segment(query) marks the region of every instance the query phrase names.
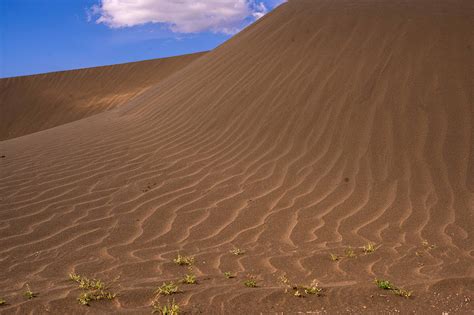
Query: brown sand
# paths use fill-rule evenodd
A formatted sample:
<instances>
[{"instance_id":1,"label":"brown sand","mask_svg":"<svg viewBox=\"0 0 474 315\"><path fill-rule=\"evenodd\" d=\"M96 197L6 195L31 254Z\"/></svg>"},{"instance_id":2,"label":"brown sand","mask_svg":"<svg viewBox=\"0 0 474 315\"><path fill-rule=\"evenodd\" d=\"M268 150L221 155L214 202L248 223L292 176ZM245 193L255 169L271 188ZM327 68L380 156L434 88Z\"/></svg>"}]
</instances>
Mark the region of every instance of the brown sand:
<instances>
[{"instance_id":1,"label":"brown sand","mask_svg":"<svg viewBox=\"0 0 474 315\"><path fill-rule=\"evenodd\" d=\"M0 295L10 304L0 308L4 313L118 313L149 314L153 291L164 281L179 280L188 270L171 262L178 253L196 256L195 270L199 285L181 285L182 293L173 296L187 313L264 314L308 312L349 313L413 311L432 314L473 313L474 273L474 180L473 89L474 5L473 1L399 0L295 0L283 5L215 50L208 53L119 108L27 136L0 142L0 170ZM105 280L119 295L113 302L99 301L87 308L76 303L80 290L66 278L71 271ZM323 296L298 298L286 293L276 278L285 273L292 282L308 283L315 278L325 290ZM387 279L414 292L410 300L376 288L373 278ZM356 249L357 257L331 261L330 253L342 255L349 246ZM29 301L20 296L26 282L41 295ZM251 289L242 284L248 273L258 277L259 288ZM370 241L379 246L375 252L364 256L359 248ZM235 246L247 251L239 257L228 253ZM224 271L236 272L237 279L224 279Z\"/></svg>"},{"instance_id":2,"label":"brown sand","mask_svg":"<svg viewBox=\"0 0 474 315\"><path fill-rule=\"evenodd\" d=\"M19 77L0 79L0 110L2 114L0 128L0 141L25 135L57 126L87 117L114 108L123 104L169 76L203 55L202 53L116 65Z\"/></svg>"}]
</instances>

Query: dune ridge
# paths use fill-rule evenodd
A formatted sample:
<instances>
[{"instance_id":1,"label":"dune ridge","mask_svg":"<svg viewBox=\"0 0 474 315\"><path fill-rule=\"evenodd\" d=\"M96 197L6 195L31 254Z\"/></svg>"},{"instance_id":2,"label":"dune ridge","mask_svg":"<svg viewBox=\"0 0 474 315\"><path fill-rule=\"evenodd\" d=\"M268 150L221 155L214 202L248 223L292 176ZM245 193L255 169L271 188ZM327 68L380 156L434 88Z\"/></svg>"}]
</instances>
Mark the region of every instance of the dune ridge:
<instances>
[{"instance_id":1,"label":"dune ridge","mask_svg":"<svg viewBox=\"0 0 474 315\"><path fill-rule=\"evenodd\" d=\"M131 63L33 75L0 79L0 109L2 116L0 127L0 141L26 135L74 121L118 107L143 92L151 86L158 83L204 54L202 52L193 54Z\"/></svg>"},{"instance_id":2,"label":"dune ridge","mask_svg":"<svg viewBox=\"0 0 474 315\"><path fill-rule=\"evenodd\" d=\"M174 298L188 313L227 314L291 313L298 312L341 313L422 311L468 313L473 311L474 274L473 95L472 58L474 18L472 1L293 0L281 6L216 49L208 53L116 109L19 138L0 142L2 180L0 184L0 269L0 294L12 303L1 309L10 312L149 313L153 290L164 281L179 280L187 270L172 263L178 253L195 256L194 271L198 277L199 285L182 285L183 292ZM104 279L120 294L112 303L98 302L86 309L75 302L78 290L65 280L71 271ZM308 284L315 278L324 289L324 296L299 298L286 294L277 277L285 274L295 283ZM373 283L373 278L384 278L415 292L410 300L379 290ZM42 295L28 302L17 295L27 282ZM257 276L259 288L249 289L242 284L249 274ZM377 251L365 255L360 247L370 242L377 244ZM247 251L238 257L228 252L235 247ZM345 258L347 248L355 249L357 257ZM222 276L226 270L238 275L232 280ZM330 253L344 257L332 262Z\"/></svg>"}]
</instances>

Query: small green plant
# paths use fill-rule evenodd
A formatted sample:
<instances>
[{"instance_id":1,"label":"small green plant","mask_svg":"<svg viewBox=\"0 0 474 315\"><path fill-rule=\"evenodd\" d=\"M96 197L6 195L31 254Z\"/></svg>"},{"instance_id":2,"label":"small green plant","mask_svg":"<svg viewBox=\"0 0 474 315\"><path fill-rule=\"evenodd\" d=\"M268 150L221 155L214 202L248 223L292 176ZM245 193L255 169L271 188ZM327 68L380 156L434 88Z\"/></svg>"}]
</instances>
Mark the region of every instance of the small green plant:
<instances>
[{"instance_id":1,"label":"small green plant","mask_svg":"<svg viewBox=\"0 0 474 315\"><path fill-rule=\"evenodd\" d=\"M228 279L235 278L235 274L234 276L231 272L227 271L228 272L224 272L224 276Z\"/></svg>"},{"instance_id":2,"label":"small green plant","mask_svg":"<svg viewBox=\"0 0 474 315\"><path fill-rule=\"evenodd\" d=\"M330 254L330 259L335 262L335 261L339 261L341 257L335 254L331 253Z\"/></svg>"},{"instance_id":3,"label":"small green plant","mask_svg":"<svg viewBox=\"0 0 474 315\"><path fill-rule=\"evenodd\" d=\"M375 282L378 288L379 287L380 289L389 290L393 290L395 288L393 284L390 281L381 279L375 279Z\"/></svg>"},{"instance_id":4,"label":"small green plant","mask_svg":"<svg viewBox=\"0 0 474 315\"><path fill-rule=\"evenodd\" d=\"M298 291L300 290L296 290L294 293L294 296L297 297L303 297L303 295Z\"/></svg>"},{"instance_id":5,"label":"small green plant","mask_svg":"<svg viewBox=\"0 0 474 315\"><path fill-rule=\"evenodd\" d=\"M422 246L427 250L430 250L436 248L436 245L432 244L430 244L427 240L423 240L422 242Z\"/></svg>"},{"instance_id":6,"label":"small green plant","mask_svg":"<svg viewBox=\"0 0 474 315\"><path fill-rule=\"evenodd\" d=\"M182 283L187 284L197 284L196 276L193 274L186 274L182 280Z\"/></svg>"},{"instance_id":7,"label":"small green plant","mask_svg":"<svg viewBox=\"0 0 474 315\"><path fill-rule=\"evenodd\" d=\"M235 248L231 250L230 249L230 253L237 256L245 254L245 251L240 249L241 248Z\"/></svg>"},{"instance_id":8,"label":"small green plant","mask_svg":"<svg viewBox=\"0 0 474 315\"><path fill-rule=\"evenodd\" d=\"M369 243L363 246L362 248L365 254L367 254L375 252L376 249L375 244L374 244L370 242Z\"/></svg>"},{"instance_id":9,"label":"small green plant","mask_svg":"<svg viewBox=\"0 0 474 315\"><path fill-rule=\"evenodd\" d=\"M26 286L26 290L23 295L28 299L32 299L38 296L38 294L33 292L30 288L30 287L27 283Z\"/></svg>"},{"instance_id":10,"label":"small green plant","mask_svg":"<svg viewBox=\"0 0 474 315\"><path fill-rule=\"evenodd\" d=\"M380 279L375 279L375 284L381 289L388 290L392 291L395 295L401 296L406 298L410 298L412 295L412 291L409 291L402 288L399 288L390 282L391 281Z\"/></svg>"},{"instance_id":11,"label":"small green plant","mask_svg":"<svg viewBox=\"0 0 474 315\"><path fill-rule=\"evenodd\" d=\"M187 256L183 256L179 254L178 254L177 258L176 258L172 261L175 261L173 262L181 266L186 266L184 265L191 266L194 262L194 257Z\"/></svg>"},{"instance_id":12,"label":"small green plant","mask_svg":"<svg viewBox=\"0 0 474 315\"><path fill-rule=\"evenodd\" d=\"M168 295L175 294L179 292L178 286L173 282L169 282L169 283L164 282L163 285L158 288L155 292L156 294L163 295Z\"/></svg>"},{"instance_id":13,"label":"small green plant","mask_svg":"<svg viewBox=\"0 0 474 315\"><path fill-rule=\"evenodd\" d=\"M305 287L304 288L305 293L309 295L315 295L320 296L322 291L322 288L320 288L318 283L316 279L314 279L309 286Z\"/></svg>"},{"instance_id":14,"label":"small green plant","mask_svg":"<svg viewBox=\"0 0 474 315\"><path fill-rule=\"evenodd\" d=\"M244 281L244 284L246 287L253 288L257 287L257 282L255 278L256 277L250 276Z\"/></svg>"},{"instance_id":15,"label":"small green plant","mask_svg":"<svg viewBox=\"0 0 474 315\"><path fill-rule=\"evenodd\" d=\"M346 249L345 252L346 257L351 258L352 258L356 257L356 253L355 253L354 249L353 249L350 247Z\"/></svg>"},{"instance_id":16,"label":"small green plant","mask_svg":"<svg viewBox=\"0 0 474 315\"><path fill-rule=\"evenodd\" d=\"M93 290L89 291L86 291L81 293L77 300L78 300L79 304L89 306L91 301L96 301L105 299L110 300L114 299L116 296L116 294L107 291L101 290Z\"/></svg>"},{"instance_id":17,"label":"small green plant","mask_svg":"<svg viewBox=\"0 0 474 315\"><path fill-rule=\"evenodd\" d=\"M180 311L180 308L178 304L176 304L174 300L170 303L168 300L168 303L162 306L157 300L154 300L152 305L153 309L153 313L157 313L161 315L179 315Z\"/></svg>"},{"instance_id":18,"label":"small green plant","mask_svg":"<svg viewBox=\"0 0 474 315\"><path fill-rule=\"evenodd\" d=\"M6 300L2 298L0 298L0 306L5 305L6 305Z\"/></svg>"},{"instance_id":19,"label":"small green plant","mask_svg":"<svg viewBox=\"0 0 474 315\"><path fill-rule=\"evenodd\" d=\"M91 301L95 301L107 299L107 300L111 300L115 298L116 294L109 291L106 285L103 281L95 279L90 279L86 277L73 273L69 273L69 279L79 284L79 288L84 290L77 299L79 304L89 306Z\"/></svg>"},{"instance_id":20,"label":"small green plant","mask_svg":"<svg viewBox=\"0 0 474 315\"><path fill-rule=\"evenodd\" d=\"M401 296L406 298L410 298L412 295L412 291L404 290L406 289L397 288L393 290L393 293L396 295Z\"/></svg>"}]
</instances>

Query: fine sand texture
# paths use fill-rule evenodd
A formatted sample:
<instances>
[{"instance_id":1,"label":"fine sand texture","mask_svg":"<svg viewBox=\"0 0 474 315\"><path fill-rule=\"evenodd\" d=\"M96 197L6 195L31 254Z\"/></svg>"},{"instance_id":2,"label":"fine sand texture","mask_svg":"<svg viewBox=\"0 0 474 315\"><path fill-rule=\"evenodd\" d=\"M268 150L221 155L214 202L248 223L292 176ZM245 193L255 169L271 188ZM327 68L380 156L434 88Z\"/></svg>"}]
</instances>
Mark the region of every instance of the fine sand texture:
<instances>
[{"instance_id":1,"label":"fine sand texture","mask_svg":"<svg viewBox=\"0 0 474 315\"><path fill-rule=\"evenodd\" d=\"M77 120L114 108L123 104L169 76L203 55L202 53L109 66L107 66L27 76L0 79L0 141L25 135L57 126Z\"/></svg>"},{"instance_id":2,"label":"fine sand texture","mask_svg":"<svg viewBox=\"0 0 474 315\"><path fill-rule=\"evenodd\" d=\"M193 61L119 107L43 131L0 142L0 297L7 301L0 309L4 314L150 314L152 301L178 303L185 314L307 314L370 313L471 314L474 310L474 118L473 92L474 4L471 0L295 0L285 3L219 47ZM68 276L71 272L105 281L117 295L113 300L92 301L87 308L76 301L82 291ZM178 281L187 273L195 273L198 284L179 284L180 294L155 297L155 290L165 282ZM413 293L408 299L377 287L373 279L384 279ZM191 271L172 262L178 254L195 257ZM306 294L302 287L315 279L323 290L321 296ZM52 110L59 121L70 114L70 104L62 103L65 107ZM22 295L27 285L39 295L29 300ZM256 278L257 288L248 288L242 283L250 277ZM18 120L17 130L27 130L29 121ZM239 255L229 252L237 247L246 253ZM277 278L287 276L289 288ZM235 277L228 280L222 273L231 272ZM373 242L373 251L361 247ZM295 296L294 283L303 297ZM2 126L10 119L2 114ZM58 90L56 97L69 97ZM101 81L110 84L105 73Z\"/></svg>"}]
</instances>

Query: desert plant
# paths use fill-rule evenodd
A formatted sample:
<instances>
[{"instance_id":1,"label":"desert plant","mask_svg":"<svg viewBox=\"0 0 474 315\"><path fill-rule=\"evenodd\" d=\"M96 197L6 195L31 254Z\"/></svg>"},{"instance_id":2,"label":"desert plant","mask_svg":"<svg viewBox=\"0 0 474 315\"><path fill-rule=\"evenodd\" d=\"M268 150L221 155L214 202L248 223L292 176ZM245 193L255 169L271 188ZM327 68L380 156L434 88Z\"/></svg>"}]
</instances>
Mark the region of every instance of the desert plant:
<instances>
[{"instance_id":1,"label":"desert plant","mask_svg":"<svg viewBox=\"0 0 474 315\"><path fill-rule=\"evenodd\" d=\"M356 257L356 253L355 253L354 249L353 249L350 247L346 249L345 252L346 257L351 258L352 258Z\"/></svg>"},{"instance_id":2,"label":"desert plant","mask_svg":"<svg viewBox=\"0 0 474 315\"><path fill-rule=\"evenodd\" d=\"M304 289L305 293L309 295L313 295L313 294L318 296L321 295L322 289L323 288L320 288L318 283L316 279L314 279L309 286L304 287Z\"/></svg>"},{"instance_id":3,"label":"desert plant","mask_svg":"<svg viewBox=\"0 0 474 315\"><path fill-rule=\"evenodd\" d=\"M249 275L248 280L247 278L244 282L244 285L247 287L253 288L257 287L257 282L255 278L256 277L250 276Z\"/></svg>"},{"instance_id":4,"label":"desert plant","mask_svg":"<svg viewBox=\"0 0 474 315\"><path fill-rule=\"evenodd\" d=\"M393 290L395 288L393 284L390 281L381 279L375 279L374 281L378 288L379 287L380 289L389 290Z\"/></svg>"},{"instance_id":5,"label":"desert plant","mask_svg":"<svg viewBox=\"0 0 474 315\"><path fill-rule=\"evenodd\" d=\"M116 294L109 291L106 285L103 281L95 279L90 279L81 275L73 273L69 273L69 279L79 284L79 288L84 290L77 299L79 304L89 306L91 301L96 301L105 299L110 300L114 299L116 296Z\"/></svg>"},{"instance_id":6,"label":"desert plant","mask_svg":"<svg viewBox=\"0 0 474 315\"><path fill-rule=\"evenodd\" d=\"M110 300L114 299L116 296L116 294L107 291L101 290L89 290L91 291L86 291L81 293L77 300L78 300L79 304L89 306L90 301L96 301L105 299Z\"/></svg>"},{"instance_id":7,"label":"desert plant","mask_svg":"<svg viewBox=\"0 0 474 315\"><path fill-rule=\"evenodd\" d=\"M234 276L231 272L227 271L228 272L224 272L224 276L228 279L235 278L235 274Z\"/></svg>"},{"instance_id":8,"label":"desert plant","mask_svg":"<svg viewBox=\"0 0 474 315\"><path fill-rule=\"evenodd\" d=\"M297 290L294 292L294 296L297 297L303 297L303 295L299 292L301 291Z\"/></svg>"},{"instance_id":9,"label":"desert plant","mask_svg":"<svg viewBox=\"0 0 474 315\"><path fill-rule=\"evenodd\" d=\"M152 305L153 309L153 313L158 313L161 315L179 315L180 312L180 308L178 304L176 304L174 300L170 303L168 300L168 303L162 306L159 302L160 301L155 300Z\"/></svg>"},{"instance_id":10,"label":"desert plant","mask_svg":"<svg viewBox=\"0 0 474 315\"><path fill-rule=\"evenodd\" d=\"M330 252L330 257L332 261L336 261L340 260L341 257L335 254L331 253Z\"/></svg>"},{"instance_id":11,"label":"desert plant","mask_svg":"<svg viewBox=\"0 0 474 315\"><path fill-rule=\"evenodd\" d=\"M30 288L30 287L27 283L26 285L26 290L23 295L28 299L30 299L34 298L38 296L38 294L33 292Z\"/></svg>"},{"instance_id":12,"label":"desert plant","mask_svg":"<svg viewBox=\"0 0 474 315\"><path fill-rule=\"evenodd\" d=\"M412 295L412 291L404 290L406 289L397 288L393 290L393 293L396 295L401 296L406 298L410 298Z\"/></svg>"},{"instance_id":13,"label":"desert plant","mask_svg":"<svg viewBox=\"0 0 474 315\"><path fill-rule=\"evenodd\" d=\"M241 248L235 248L231 250L230 249L230 253L237 256L245 254L245 251L240 249Z\"/></svg>"},{"instance_id":14,"label":"desert plant","mask_svg":"<svg viewBox=\"0 0 474 315\"><path fill-rule=\"evenodd\" d=\"M2 298L0 298L0 306L5 305L6 305L6 300Z\"/></svg>"},{"instance_id":15,"label":"desert plant","mask_svg":"<svg viewBox=\"0 0 474 315\"><path fill-rule=\"evenodd\" d=\"M187 284L197 284L196 276L193 274L186 274L182 280L182 283Z\"/></svg>"},{"instance_id":16,"label":"desert plant","mask_svg":"<svg viewBox=\"0 0 474 315\"><path fill-rule=\"evenodd\" d=\"M194 263L194 257L187 256L183 256L179 254L178 254L177 258L176 258L172 261L177 264L183 266L185 265L190 266Z\"/></svg>"},{"instance_id":17,"label":"desert plant","mask_svg":"<svg viewBox=\"0 0 474 315\"><path fill-rule=\"evenodd\" d=\"M163 295L169 295L174 294L179 292L178 286L173 282L169 282L169 283L164 282L163 285L158 288L155 292L156 294Z\"/></svg>"},{"instance_id":18,"label":"desert plant","mask_svg":"<svg viewBox=\"0 0 474 315\"><path fill-rule=\"evenodd\" d=\"M368 243L362 247L363 250L365 254L367 254L375 252L376 249L375 244L374 244L370 242Z\"/></svg>"},{"instance_id":19,"label":"desert plant","mask_svg":"<svg viewBox=\"0 0 474 315\"><path fill-rule=\"evenodd\" d=\"M410 298L412 295L412 291L409 291L402 288L400 288L391 283L390 281L381 279L375 279L375 284L380 288L385 290L389 290L393 292L396 295L402 296L406 298Z\"/></svg>"}]
</instances>

